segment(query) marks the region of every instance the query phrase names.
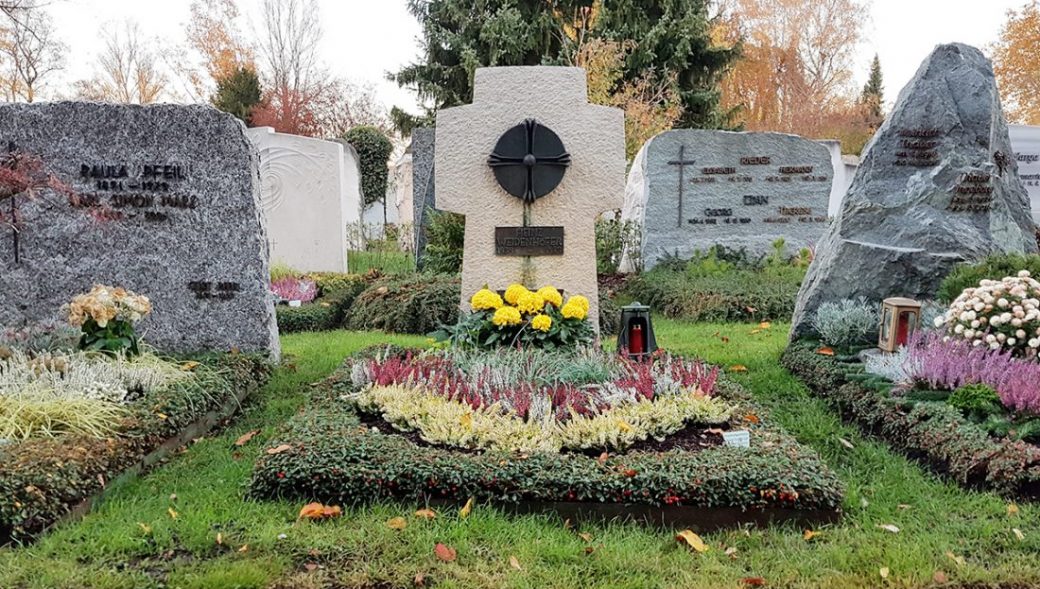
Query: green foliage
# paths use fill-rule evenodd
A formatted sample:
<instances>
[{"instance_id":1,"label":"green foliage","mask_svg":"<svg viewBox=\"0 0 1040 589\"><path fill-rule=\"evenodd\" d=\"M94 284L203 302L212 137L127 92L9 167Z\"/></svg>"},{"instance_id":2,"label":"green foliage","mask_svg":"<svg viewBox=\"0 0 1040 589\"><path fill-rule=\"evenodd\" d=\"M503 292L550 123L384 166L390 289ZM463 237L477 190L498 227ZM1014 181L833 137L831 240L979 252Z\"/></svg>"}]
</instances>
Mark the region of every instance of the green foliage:
<instances>
[{"instance_id":1,"label":"green foliage","mask_svg":"<svg viewBox=\"0 0 1040 589\"><path fill-rule=\"evenodd\" d=\"M474 311L464 315L455 324L443 324L430 335L438 341L447 342L453 347L491 350L501 347L529 347L568 350L591 344L595 335L592 325L585 317L565 317L561 308L547 303L537 314L549 317L551 323L548 329L537 330L534 314L517 315L519 323L512 325L497 325L494 321L496 310Z\"/></svg>"},{"instance_id":2,"label":"green foliage","mask_svg":"<svg viewBox=\"0 0 1040 589\"><path fill-rule=\"evenodd\" d=\"M855 300L845 299L835 302L822 303L811 320L812 327L825 344L844 350L855 346L869 344L875 341L878 333L880 318L878 306L861 297Z\"/></svg>"},{"instance_id":3,"label":"green foliage","mask_svg":"<svg viewBox=\"0 0 1040 589\"><path fill-rule=\"evenodd\" d=\"M641 233L638 223L617 218L604 219L600 218L596 220L595 229L597 264L597 273L601 275L611 275L617 273L622 257L626 252L634 259L639 259L639 252L641 245Z\"/></svg>"},{"instance_id":4,"label":"green foliage","mask_svg":"<svg viewBox=\"0 0 1040 589\"><path fill-rule=\"evenodd\" d=\"M292 307L285 305L276 306L277 323L280 333L290 333L304 331L325 331L338 328L337 316L341 316L338 309L325 301L305 303L298 307Z\"/></svg>"},{"instance_id":5,"label":"green foliage","mask_svg":"<svg viewBox=\"0 0 1040 589\"><path fill-rule=\"evenodd\" d=\"M455 274L461 271L465 229L465 216L454 213L442 211L430 211L430 221L425 229L427 240L426 248L423 253L421 267L424 272L436 274Z\"/></svg>"},{"instance_id":6,"label":"green foliage","mask_svg":"<svg viewBox=\"0 0 1040 589\"><path fill-rule=\"evenodd\" d=\"M946 402L966 416L981 420L989 415L1003 412L1000 398L996 390L987 385L977 383L964 385L958 388L951 393Z\"/></svg>"},{"instance_id":7,"label":"green foliage","mask_svg":"<svg viewBox=\"0 0 1040 589\"><path fill-rule=\"evenodd\" d=\"M231 114L241 120L248 126L251 122L251 115L254 108L262 103L262 94L260 81L254 69L247 67L240 67L233 74L217 81L217 93L210 99L213 106L220 110Z\"/></svg>"},{"instance_id":8,"label":"green foliage","mask_svg":"<svg viewBox=\"0 0 1040 589\"><path fill-rule=\"evenodd\" d=\"M129 357L139 356L140 352L138 338L132 321L115 319L108 321L105 327L101 327L94 319L87 317L82 326L82 333L78 345L79 350L100 352L113 357L119 354L124 354Z\"/></svg>"},{"instance_id":9,"label":"green foliage","mask_svg":"<svg viewBox=\"0 0 1040 589\"><path fill-rule=\"evenodd\" d=\"M356 298L347 316L345 325L348 329L359 330L374 329L397 333L406 333L424 335L433 331L443 324L453 324L458 320L461 283L457 277L430 275L406 275L382 279L373 283Z\"/></svg>"},{"instance_id":10,"label":"green foliage","mask_svg":"<svg viewBox=\"0 0 1040 589\"><path fill-rule=\"evenodd\" d=\"M883 113L884 95L883 76L879 58L876 53L871 64L869 77L862 91L860 99L862 103L867 104L870 108L870 114L872 118L876 123L880 123L884 117Z\"/></svg>"},{"instance_id":11,"label":"green foliage","mask_svg":"<svg viewBox=\"0 0 1040 589\"><path fill-rule=\"evenodd\" d=\"M344 137L354 148L358 153L361 178L361 185L365 206L381 201L385 198L389 173L387 163L393 150L393 144L383 131L374 126L366 125L362 125L351 128Z\"/></svg>"},{"instance_id":12,"label":"green foliage","mask_svg":"<svg viewBox=\"0 0 1040 589\"><path fill-rule=\"evenodd\" d=\"M283 263L277 262L270 265L270 277L272 282L287 278L301 278L302 273L294 269L290 265Z\"/></svg>"},{"instance_id":13,"label":"green foliage","mask_svg":"<svg viewBox=\"0 0 1040 589\"><path fill-rule=\"evenodd\" d=\"M280 333L288 333L304 331L323 331L342 328L347 314L356 298L369 285L362 275L330 272L309 273L306 278L314 280L319 290L319 296L314 302L295 307L280 305L276 307L277 321Z\"/></svg>"},{"instance_id":14,"label":"green foliage","mask_svg":"<svg viewBox=\"0 0 1040 589\"><path fill-rule=\"evenodd\" d=\"M353 273L364 274L374 270L384 274L407 274L415 271L415 263L414 258L411 254L398 250L376 250L372 251L348 251L348 267Z\"/></svg>"},{"instance_id":15,"label":"green foliage","mask_svg":"<svg viewBox=\"0 0 1040 589\"><path fill-rule=\"evenodd\" d=\"M346 291L353 292L355 296L361 292L367 285L365 278L361 274L357 273L319 272L313 272L308 274L304 277L314 281L318 288L319 297Z\"/></svg>"},{"instance_id":16,"label":"green foliage","mask_svg":"<svg viewBox=\"0 0 1040 589\"><path fill-rule=\"evenodd\" d=\"M979 263L958 265L942 282L936 296L940 302L948 304L958 297L965 289L978 286L982 279L1000 280L1008 276L1016 276L1020 270L1029 270L1034 277L1040 276L1040 255L1006 254L999 254L987 258Z\"/></svg>"},{"instance_id":17,"label":"green foliage","mask_svg":"<svg viewBox=\"0 0 1040 589\"><path fill-rule=\"evenodd\" d=\"M620 317L621 311L619 306L615 300L610 295L608 291L601 289L599 295L599 328L602 337L608 338L617 335L620 328Z\"/></svg>"}]
</instances>

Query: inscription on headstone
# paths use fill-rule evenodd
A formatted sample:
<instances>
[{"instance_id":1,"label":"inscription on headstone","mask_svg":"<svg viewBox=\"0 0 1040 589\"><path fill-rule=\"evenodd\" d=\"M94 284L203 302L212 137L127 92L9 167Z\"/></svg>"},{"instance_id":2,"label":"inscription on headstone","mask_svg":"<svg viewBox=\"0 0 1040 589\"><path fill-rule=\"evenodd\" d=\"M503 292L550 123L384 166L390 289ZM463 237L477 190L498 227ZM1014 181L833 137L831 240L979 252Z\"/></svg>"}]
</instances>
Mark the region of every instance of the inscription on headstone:
<instances>
[{"instance_id":1,"label":"inscription on headstone","mask_svg":"<svg viewBox=\"0 0 1040 589\"><path fill-rule=\"evenodd\" d=\"M559 256L564 255L564 226L532 226L530 227L495 227L495 254L499 256Z\"/></svg>"},{"instance_id":2,"label":"inscription on headstone","mask_svg":"<svg viewBox=\"0 0 1040 589\"><path fill-rule=\"evenodd\" d=\"M1010 139L1021 182L1030 197L1032 217L1040 225L1040 126L1014 125L1009 125Z\"/></svg>"},{"instance_id":3,"label":"inscription on headstone","mask_svg":"<svg viewBox=\"0 0 1040 589\"><path fill-rule=\"evenodd\" d=\"M818 239L826 224L832 172L829 154L825 146L795 136L771 133L741 133L695 130L675 130L660 134L647 143L633 168L640 166L629 179L640 186L628 186L623 218L641 223L643 230L642 256L645 268L652 268L666 253L687 257L717 244L732 248L746 248L753 256L769 253L773 242L782 237L791 248L804 247Z\"/></svg>"}]
</instances>

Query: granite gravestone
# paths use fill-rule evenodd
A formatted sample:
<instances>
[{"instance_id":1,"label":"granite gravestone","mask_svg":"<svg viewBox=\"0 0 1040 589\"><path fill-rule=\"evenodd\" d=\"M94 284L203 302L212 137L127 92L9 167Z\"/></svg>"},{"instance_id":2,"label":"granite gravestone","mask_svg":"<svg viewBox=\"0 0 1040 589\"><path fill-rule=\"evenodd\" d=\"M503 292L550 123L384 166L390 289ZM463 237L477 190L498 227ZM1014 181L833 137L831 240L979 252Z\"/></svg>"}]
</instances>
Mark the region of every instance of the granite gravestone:
<instances>
[{"instance_id":1,"label":"granite gravestone","mask_svg":"<svg viewBox=\"0 0 1040 589\"><path fill-rule=\"evenodd\" d=\"M664 132L651 139L642 149L630 173L622 219L634 221L642 227L641 251L644 268L648 270L669 253L685 259L716 245L737 249L744 248L752 255L764 255L770 252L775 241L782 237L792 252L818 241L826 225L833 173L830 154L825 146L796 136L776 133L747 133L685 129Z\"/></svg>"},{"instance_id":2,"label":"granite gravestone","mask_svg":"<svg viewBox=\"0 0 1040 589\"><path fill-rule=\"evenodd\" d=\"M601 212L619 207L623 198L625 165L623 111L618 109L588 104L585 70L579 68L539 66L476 69L473 104L442 110L437 114L435 167L438 208L466 215L461 304L466 309L470 296L485 285L499 291L516 282L533 289L550 283L571 295L585 295L590 301L589 319L598 330L598 290L596 270L595 221Z\"/></svg>"},{"instance_id":3,"label":"granite gravestone","mask_svg":"<svg viewBox=\"0 0 1040 589\"><path fill-rule=\"evenodd\" d=\"M262 203L267 225L271 261L305 272L347 272L347 226L350 221L357 221L360 216L360 191L356 181L350 186L346 173L344 146L336 142L276 132L270 126L246 129L246 134L259 150ZM348 213L353 208L353 216Z\"/></svg>"},{"instance_id":4,"label":"granite gravestone","mask_svg":"<svg viewBox=\"0 0 1040 589\"><path fill-rule=\"evenodd\" d=\"M36 198L19 197L17 239L0 238L0 325L15 326L59 317L61 307L73 297L99 283L124 287L151 298L154 312L139 325L147 342L166 352L227 351L262 352L278 358L279 343L272 296L269 291L268 247L260 204L257 154L238 119L207 106L153 105L148 106L65 102L28 104L0 104L0 140L24 155L38 157L47 169L79 195L74 201L43 193ZM5 226L2 232L12 234L16 230Z\"/></svg>"},{"instance_id":5,"label":"granite gravestone","mask_svg":"<svg viewBox=\"0 0 1040 589\"><path fill-rule=\"evenodd\" d=\"M875 303L893 295L925 300L933 297L941 281L957 263L979 260L994 253L1038 251L1027 196L1020 182L991 65L979 50L962 44L938 45L900 94L891 114L870 142L837 219L822 240L799 295L792 326L792 337L810 332L810 321L821 303L862 296Z\"/></svg>"},{"instance_id":6,"label":"granite gravestone","mask_svg":"<svg viewBox=\"0 0 1040 589\"><path fill-rule=\"evenodd\" d=\"M1031 203L1033 221L1040 224L1040 126L1014 125L1009 125L1009 134L1012 147L1018 167L1019 177L1029 196Z\"/></svg>"},{"instance_id":7,"label":"granite gravestone","mask_svg":"<svg viewBox=\"0 0 1040 589\"><path fill-rule=\"evenodd\" d=\"M413 130L412 137L412 203L414 242L414 249L417 267L421 269L427 241L426 230L430 222L432 212L436 211L435 178L434 170L435 138L435 130L431 128L418 128Z\"/></svg>"}]
</instances>

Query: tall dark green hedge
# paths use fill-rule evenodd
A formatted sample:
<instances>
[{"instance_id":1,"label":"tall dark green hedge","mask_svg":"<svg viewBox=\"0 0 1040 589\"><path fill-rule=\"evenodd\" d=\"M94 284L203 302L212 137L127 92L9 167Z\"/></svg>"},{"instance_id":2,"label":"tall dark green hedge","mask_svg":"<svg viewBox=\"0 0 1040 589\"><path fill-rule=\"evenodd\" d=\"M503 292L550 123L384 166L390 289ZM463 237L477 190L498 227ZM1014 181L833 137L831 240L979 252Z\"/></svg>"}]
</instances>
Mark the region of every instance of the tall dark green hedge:
<instances>
[{"instance_id":1,"label":"tall dark green hedge","mask_svg":"<svg viewBox=\"0 0 1040 589\"><path fill-rule=\"evenodd\" d=\"M383 200L387 191L388 175L388 160L393 150L393 146L390 140L383 131L373 126L364 125L351 128L344 137L354 148L358 153L360 168L362 190L365 204L369 205Z\"/></svg>"}]
</instances>

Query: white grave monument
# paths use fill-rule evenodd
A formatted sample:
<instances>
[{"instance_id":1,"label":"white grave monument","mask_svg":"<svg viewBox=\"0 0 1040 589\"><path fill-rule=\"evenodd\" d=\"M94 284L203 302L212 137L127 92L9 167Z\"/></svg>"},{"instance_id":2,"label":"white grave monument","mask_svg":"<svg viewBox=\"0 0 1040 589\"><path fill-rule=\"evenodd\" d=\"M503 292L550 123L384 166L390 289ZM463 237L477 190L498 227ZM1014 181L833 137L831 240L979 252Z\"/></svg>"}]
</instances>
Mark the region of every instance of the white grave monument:
<instances>
[{"instance_id":1,"label":"white grave monument","mask_svg":"<svg viewBox=\"0 0 1040 589\"><path fill-rule=\"evenodd\" d=\"M257 148L260 155L261 199L267 223L272 263L282 263L300 271L322 271L343 272L347 270L347 225L360 219L360 195L356 156L348 153L340 143L276 132L270 127L259 127L246 130L247 135ZM351 156L353 160L353 173L351 173Z\"/></svg>"},{"instance_id":2,"label":"white grave monument","mask_svg":"<svg viewBox=\"0 0 1040 589\"><path fill-rule=\"evenodd\" d=\"M624 124L622 110L588 104L585 70L578 68L543 66L477 68L475 75L473 104L442 110L437 113L435 167L438 208L466 215L461 301L465 309L470 296L485 285L498 291L517 281L532 289L548 284L564 289L566 295L586 295L590 302L590 321L597 326L598 296L594 226L596 218L604 211L622 206L625 182Z\"/></svg>"}]
</instances>

